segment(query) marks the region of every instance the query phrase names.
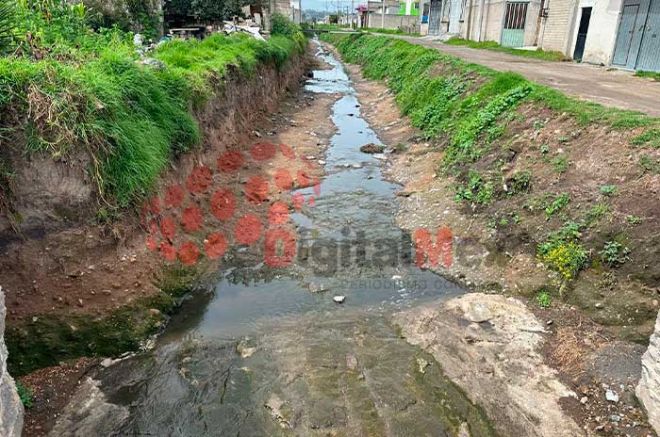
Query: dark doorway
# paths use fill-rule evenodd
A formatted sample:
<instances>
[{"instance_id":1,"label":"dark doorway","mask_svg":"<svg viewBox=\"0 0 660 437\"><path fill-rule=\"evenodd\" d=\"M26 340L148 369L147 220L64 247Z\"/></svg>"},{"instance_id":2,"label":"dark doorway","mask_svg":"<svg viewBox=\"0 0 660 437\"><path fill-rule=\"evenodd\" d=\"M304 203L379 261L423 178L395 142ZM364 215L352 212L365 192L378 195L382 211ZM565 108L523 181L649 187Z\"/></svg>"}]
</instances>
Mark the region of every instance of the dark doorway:
<instances>
[{"instance_id":1,"label":"dark doorway","mask_svg":"<svg viewBox=\"0 0 660 437\"><path fill-rule=\"evenodd\" d=\"M442 16L442 0L431 0L430 5L430 11L428 33L430 35L440 35L441 22Z\"/></svg>"},{"instance_id":2,"label":"dark doorway","mask_svg":"<svg viewBox=\"0 0 660 437\"><path fill-rule=\"evenodd\" d=\"M577 36L576 44L574 52L574 60L581 61L583 56L589 25L592 8L590 7L582 8L582 12Z\"/></svg>"}]
</instances>

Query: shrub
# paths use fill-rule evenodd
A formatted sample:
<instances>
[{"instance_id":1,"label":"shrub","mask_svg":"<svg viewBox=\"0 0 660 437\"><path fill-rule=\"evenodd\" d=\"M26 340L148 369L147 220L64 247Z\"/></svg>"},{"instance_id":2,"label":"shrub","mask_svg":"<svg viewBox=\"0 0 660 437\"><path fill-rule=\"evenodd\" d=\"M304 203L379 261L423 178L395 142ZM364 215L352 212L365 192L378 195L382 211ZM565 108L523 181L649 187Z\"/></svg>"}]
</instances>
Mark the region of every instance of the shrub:
<instances>
[{"instance_id":1,"label":"shrub","mask_svg":"<svg viewBox=\"0 0 660 437\"><path fill-rule=\"evenodd\" d=\"M550 307L551 305L551 297L548 291L542 290L537 294L536 299L536 300L538 304L541 308L546 309Z\"/></svg>"},{"instance_id":2,"label":"shrub","mask_svg":"<svg viewBox=\"0 0 660 437\"><path fill-rule=\"evenodd\" d=\"M276 13L271 15L271 35L280 35L292 37L300 32L300 28L285 16L279 13Z\"/></svg>"},{"instance_id":3,"label":"shrub","mask_svg":"<svg viewBox=\"0 0 660 437\"><path fill-rule=\"evenodd\" d=\"M478 172L471 170L468 175L468 179L466 184L457 186L456 191L455 200L459 202L465 200L477 204L489 204L492 200L494 188L492 182L488 181L484 181L480 174Z\"/></svg>"},{"instance_id":4,"label":"shrub","mask_svg":"<svg viewBox=\"0 0 660 437\"><path fill-rule=\"evenodd\" d=\"M555 172L560 173L560 174L565 172L568 168L569 163L567 158L565 155L561 155L556 157L552 160L552 165Z\"/></svg>"},{"instance_id":5,"label":"shrub","mask_svg":"<svg viewBox=\"0 0 660 437\"><path fill-rule=\"evenodd\" d=\"M9 0L0 0L0 54L6 51L11 43L13 31L15 15L15 11L12 2Z\"/></svg>"},{"instance_id":6,"label":"shrub","mask_svg":"<svg viewBox=\"0 0 660 437\"><path fill-rule=\"evenodd\" d=\"M604 247L599 253L603 262L604 262L611 267L616 267L631 259L627 256L631 251L620 243L615 241L607 241L604 246Z\"/></svg>"},{"instance_id":7,"label":"shrub","mask_svg":"<svg viewBox=\"0 0 660 437\"><path fill-rule=\"evenodd\" d=\"M570 197L567 193L563 193L555 197L555 198L545 209L546 216L548 219L556 213L563 209L570 201Z\"/></svg>"},{"instance_id":8,"label":"shrub","mask_svg":"<svg viewBox=\"0 0 660 437\"><path fill-rule=\"evenodd\" d=\"M539 250L539 258L550 268L556 271L566 280L570 280L575 278L580 270L585 266L588 258L587 253L583 246L577 242L571 241L554 240L546 242L540 245Z\"/></svg>"},{"instance_id":9,"label":"shrub","mask_svg":"<svg viewBox=\"0 0 660 437\"><path fill-rule=\"evenodd\" d=\"M33 395L32 390L27 387L19 381L17 379L16 384L16 389L19 397L22 403L25 408L31 408L33 405Z\"/></svg>"},{"instance_id":10,"label":"shrub","mask_svg":"<svg viewBox=\"0 0 660 437\"><path fill-rule=\"evenodd\" d=\"M600 187L600 193L605 196L613 196L617 191L617 187L614 185L604 185Z\"/></svg>"},{"instance_id":11,"label":"shrub","mask_svg":"<svg viewBox=\"0 0 660 437\"><path fill-rule=\"evenodd\" d=\"M508 193L512 195L514 194L526 192L531 188L532 175L530 171L525 170L513 174L507 182Z\"/></svg>"}]
</instances>

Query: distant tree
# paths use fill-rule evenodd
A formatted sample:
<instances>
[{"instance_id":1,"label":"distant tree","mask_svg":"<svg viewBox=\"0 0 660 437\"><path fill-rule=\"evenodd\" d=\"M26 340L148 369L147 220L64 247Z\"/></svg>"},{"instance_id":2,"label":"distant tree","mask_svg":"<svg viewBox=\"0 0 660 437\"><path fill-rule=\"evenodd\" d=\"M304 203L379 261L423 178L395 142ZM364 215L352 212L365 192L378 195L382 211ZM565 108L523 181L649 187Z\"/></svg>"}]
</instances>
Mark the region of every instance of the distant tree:
<instances>
[{"instance_id":1,"label":"distant tree","mask_svg":"<svg viewBox=\"0 0 660 437\"><path fill-rule=\"evenodd\" d=\"M167 23L184 24L193 20L202 23L218 23L232 18L235 16L242 16L241 6L252 3L252 1L246 0L167 0L164 5L164 12Z\"/></svg>"},{"instance_id":2,"label":"distant tree","mask_svg":"<svg viewBox=\"0 0 660 437\"><path fill-rule=\"evenodd\" d=\"M161 32L160 25L159 9L157 3L159 0L115 0L111 2L104 0L82 0L86 8L86 14L89 25L94 29L105 28L111 28L115 26L126 31L130 31L139 32L149 37L155 37Z\"/></svg>"}]
</instances>

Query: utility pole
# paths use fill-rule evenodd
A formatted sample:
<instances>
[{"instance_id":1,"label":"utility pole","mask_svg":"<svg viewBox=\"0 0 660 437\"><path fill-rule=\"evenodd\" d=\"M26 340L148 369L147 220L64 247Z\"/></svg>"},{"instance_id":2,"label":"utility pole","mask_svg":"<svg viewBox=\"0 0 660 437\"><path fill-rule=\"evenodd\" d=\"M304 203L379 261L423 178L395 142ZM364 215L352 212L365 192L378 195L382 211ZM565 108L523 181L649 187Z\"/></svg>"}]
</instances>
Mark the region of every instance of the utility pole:
<instances>
[{"instance_id":1,"label":"utility pole","mask_svg":"<svg viewBox=\"0 0 660 437\"><path fill-rule=\"evenodd\" d=\"M385 17L385 0L381 0L382 2L381 25L381 29L384 29Z\"/></svg>"}]
</instances>

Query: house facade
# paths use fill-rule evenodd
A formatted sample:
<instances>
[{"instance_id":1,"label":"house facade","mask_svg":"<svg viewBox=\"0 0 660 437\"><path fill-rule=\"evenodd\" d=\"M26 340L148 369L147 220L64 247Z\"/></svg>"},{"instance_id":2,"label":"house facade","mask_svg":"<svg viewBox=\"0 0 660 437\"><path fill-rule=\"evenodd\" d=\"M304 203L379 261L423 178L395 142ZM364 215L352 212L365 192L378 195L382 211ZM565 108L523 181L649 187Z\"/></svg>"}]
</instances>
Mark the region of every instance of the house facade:
<instances>
[{"instance_id":1,"label":"house facade","mask_svg":"<svg viewBox=\"0 0 660 437\"><path fill-rule=\"evenodd\" d=\"M403 2L395 0L385 0L383 1L368 1L366 15L366 27L392 29L400 29L409 32L420 32L419 2L410 0Z\"/></svg>"},{"instance_id":2,"label":"house facade","mask_svg":"<svg viewBox=\"0 0 660 437\"><path fill-rule=\"evenodd\" d=\"M660 0L502 0L429 0L421 5L422 12L421 19L423 32L445 39L456 36L476 41L494 41L504 46L518 48L538 48L562 52L566 57L585 62L634 70L660 71Z\"/></svg>"}]
</instances>

